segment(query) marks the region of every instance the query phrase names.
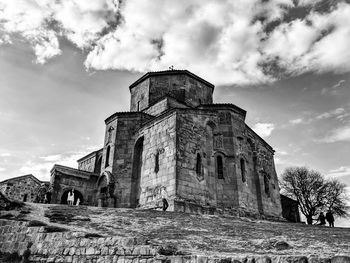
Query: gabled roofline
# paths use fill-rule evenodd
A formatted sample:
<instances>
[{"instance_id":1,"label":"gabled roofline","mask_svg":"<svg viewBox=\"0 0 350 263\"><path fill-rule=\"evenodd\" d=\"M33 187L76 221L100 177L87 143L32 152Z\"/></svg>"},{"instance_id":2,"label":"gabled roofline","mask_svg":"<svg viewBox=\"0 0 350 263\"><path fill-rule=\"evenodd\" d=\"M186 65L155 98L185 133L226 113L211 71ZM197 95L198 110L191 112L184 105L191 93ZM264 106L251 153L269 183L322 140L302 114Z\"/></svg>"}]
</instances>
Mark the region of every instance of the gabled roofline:
<instances>
[{"instance_id":1,"label":"gabled roofline","mask_svg":"<svg viewBox=\"0 0 350 263\"><path fill-rule=\"evenodd\" d=\"M105 119L105 124L107 124L111 121L117 117L122 116L142 116L142 115L146 117L151 117L149 118L153 117L153 116L143 112L117 112L113 114L112 115Z\"/></svg>"},{"instance_id":2,"label":"gabled roofline","mask_svg":"<svg viewBox=\"0 0 350 263\"><path fill-rule=\"evenodd\" d=\"M63 170L70 171L77 174L74 175L78 175L89 176L94 176L98 177L99 175L100 174L85 171L70 167L56 164L54 164L54 165L50 172L52 174L54 170L62 171Z\"/></svg>"},{"instance_id":3,"label":"gabled roofline","mask_svg":"<svg viewBox=\"0 0 350 263\"><path fill-rule=\"evenodd\" d=\"M46 181L41 181L33 175L31 174L26 174L28 175L24 175L20 176L7 179L0 182L0 184L5 183L9 181L21 179L26 177L30 177L35 181L38 183L46 183Z\"/></svg>"},{"instance_id":4,"label":"gabled roofline","mask_svg":"<svg viewBox=\"0 0 350 263\"><path fill-rule=\"evenodd\" d=\"M144 75L137 80L129 86L129 90L131 91L131 89L137 85L142 82L146 79L153 76L172 75L179 75L183 74L187 75L208 86L213 90L215 86L211 83L205 80L191 72L187 70L168 70L164 71L161 71L149 72Z\"/></svg>"},{"instance_id":5,"label":"gabled roofline","mask_svg":"<svg viewBox=\"0 0 350 263\"><path fill-rule=\"evenodd\" d=\"M262 143L274 153L275 151L272 146L271 146L260 136L251 128L246 124L245 123L246 128L261 140Z\"/></svg>"},{"instance_id":6,"label":"gabled roofline","mask_svg":"<svg viewBox=\"0 0 350 263\"><path fill-rule=\"evenodd\" d=\"M241 108L235 105L236 104L228 103L216 103L218 104L212 103L214 104L201 104L196 107L198 109L205 109L209 108L211 109L215 108L220 109L220 108L224 109L225 108L229 108L234 110L240 113L244 118L245 120L246 114L247 112Z\"/></svg>"},{"instance_id":7,"label":"gabled roofline","mask_svg":"<svg viewBox=\"0 0 350 263\"><path fill-rule=\"evenodd\" d=\"M84 159L97 153L98 153L98 152L103 150L103 148L100 149L95 151L94 151L84 156L77 160L77 162L79 162Z\"/></svg>"}]
</instances>

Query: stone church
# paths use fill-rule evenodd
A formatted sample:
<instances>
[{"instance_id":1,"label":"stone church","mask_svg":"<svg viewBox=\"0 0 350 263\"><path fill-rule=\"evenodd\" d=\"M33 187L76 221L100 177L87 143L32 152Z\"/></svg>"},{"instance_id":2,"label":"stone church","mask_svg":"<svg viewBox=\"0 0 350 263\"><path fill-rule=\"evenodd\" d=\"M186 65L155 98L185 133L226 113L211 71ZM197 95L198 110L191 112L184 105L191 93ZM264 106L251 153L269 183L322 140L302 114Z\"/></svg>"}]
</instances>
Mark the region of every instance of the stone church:
<instances>
[{"instance_id":1,"label":"stone church","mask_svg":"<svg viewBox=\"0 0 350 263\"><path fill-rule=\"evenodd\" d=\"M103 147L78 160L78 169L55 165L51 172L52 203L65 203L69 191L74 189L75 196L84 204L109 207L156 208L161 206L163 196L169 203L168 210L201 213L209 213L218 208L242 208L258 214L269 216L281 216L281 205L278 182L274 164L274 149L260 137L245 123L246 111L233 104L213 104L214 85L187 70L169 70L157 72L149 72L130 85L131 100L129 112L116 112L105 120L105 138Z\"/></svg>"}]
</instances>

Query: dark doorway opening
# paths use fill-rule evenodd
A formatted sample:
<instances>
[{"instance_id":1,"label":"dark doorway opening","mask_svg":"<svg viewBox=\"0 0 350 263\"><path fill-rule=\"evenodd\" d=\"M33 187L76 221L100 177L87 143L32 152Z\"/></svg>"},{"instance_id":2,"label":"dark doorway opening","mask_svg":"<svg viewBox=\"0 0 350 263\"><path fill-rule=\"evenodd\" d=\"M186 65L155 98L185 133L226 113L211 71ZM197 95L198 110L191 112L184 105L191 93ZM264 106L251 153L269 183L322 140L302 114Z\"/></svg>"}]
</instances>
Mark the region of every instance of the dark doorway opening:
<instances>
[{"instance_id":1,"label":"dark doorway opening","mask_svg":"<svg viewBox=\"0 0 350 263\"><path fill-rule=\"evenodd\" d=\"M28 197L28 194L24 194L23 198L23 202L26 202Z\"/></svg>"},{"instance_id":2,"label":"dark doorway opening","mask_svg":"<svg viewBox=\"0 0 350 263\"><path fill-rule=\"evenodd\" d=\"M83 196L80 191L79 191L75 189L74 190L74 200L73 204L75 205L78 198L79 198L80 201L79 204L82 204L84 200L83 197ZM62 195L61 198L61 204L67 204L68 193L73 190L71 189L66 190Z\"/></svg>"},{"instance_id":3,"label":"dark doorway opening","mask_svg":"<svg viewBox=\"0 0 350 263\"><path fill-rule=\"evenodd\" d=\"M139 139L138 140L135 145L133 163L133 169L131 181L131 194L130 205L133 209L137 207L139 203L140 193L140 182L142 166L142 165L143 142L144 141L143 137Z\"/></svg>"}]
</instances>

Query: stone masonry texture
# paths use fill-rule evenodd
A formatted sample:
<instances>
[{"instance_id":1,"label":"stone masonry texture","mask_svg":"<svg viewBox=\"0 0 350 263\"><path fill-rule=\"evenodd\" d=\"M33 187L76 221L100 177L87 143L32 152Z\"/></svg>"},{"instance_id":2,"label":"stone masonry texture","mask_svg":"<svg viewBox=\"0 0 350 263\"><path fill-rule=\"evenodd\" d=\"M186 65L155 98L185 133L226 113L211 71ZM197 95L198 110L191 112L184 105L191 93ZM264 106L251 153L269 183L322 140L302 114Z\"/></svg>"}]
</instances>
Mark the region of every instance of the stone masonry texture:
<instances>
[{"instance_id":1,"label":"stone masonry texture","mask_svg":"<svg viewBox=\"0 0 350 263\"><path fill-rule=\"evenodd\" d=\"M282 212L278 182L274 164L274 149L245 124L246 111L232 104L213 104L214 85L186 70L170 70L148 73L130 85L130 112L118 112L105 119L106 126L104 144L101 150L95 151L79 160L79 171L84 171L84 176L73 170L69 173L53 173L51 182L55 189L68 189L71 181L78 188L84 200L89 200L86 204L110 207L152 208L156 209L162 207L162 199L167 199L170 211L181 211L197 213L211 213L218 209L242 208L252 213L281 218ZM53 199L58 203L62 198L63 190L53 192ZM81 179L74 180L75 175Z\"/></svg>"},{"instance_id":2,"label":"stone masonry texture","mask_svg":"<svg viewBox=\"0 0 350 263\"><path fill-rule=\"evenodd\" d=\"M32 175L30 174L31 175L27 175L14 178L10 179L0 182L0 191L11 200L14 200L30 202L35 202L37 197L38 192L42 184L45 184L45 182L42 182Z\"/></svg>"}]
</instances>

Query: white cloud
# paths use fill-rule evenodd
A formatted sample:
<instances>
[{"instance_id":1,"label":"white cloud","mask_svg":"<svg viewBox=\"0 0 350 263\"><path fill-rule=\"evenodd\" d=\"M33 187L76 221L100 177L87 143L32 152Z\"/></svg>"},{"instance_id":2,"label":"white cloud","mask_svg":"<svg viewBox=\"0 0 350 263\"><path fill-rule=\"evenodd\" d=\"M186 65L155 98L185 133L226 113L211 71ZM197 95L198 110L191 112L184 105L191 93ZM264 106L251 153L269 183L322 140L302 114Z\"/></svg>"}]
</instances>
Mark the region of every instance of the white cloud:
<instances>
[{"instance_id":1,"label":"white cloud","mask_svg":"<svg viewBox=\"0 0 350 263\"><path fill-rule=\"evenodd\" d=\"M339 95L342 88L344 88L344 85L346 81L344 80L339 80L336 84L329 88L324 88L321 90L321 94L324 95L328 94L335 95Z\"/></svg>"},{"instance_id":2,"label":"white cloud","mask_svg":"<svg viewBox=\"0 0 350 263\"><path fill-rule=\"evenodd\" d=\"M0 172L2 172L6 170L5 168L1 167L0 168Z\"/></svg>"},{"instance_id":3,"label":"white cloud","mask_svg":"<svg viewBox=\"0 0 350 263\"><path fill-rule=\"evenodd\" d=\"M298 19L288 23L283 23L277 27L266 41L264 51L266 56L272 60L277 58L277 62L289 72L294 74L298 74L309 71L313 71L317 73L330 72L342 73L350 71L350 52L347 45L350 41L350 16L348 15L350 11L350 5L345 3L340 3L329 13L318 13L312 12L303 20Z\"/></svg>"},{"instance_id":4,"label":"white cloud","mask_svg":"<svg viewBox=\"0 0 350 263\"><path fill-rule=\"evenodd\" d=\"M61 1L41 0L0 0L0 30L7 36L14 33L19 34L30 42L37 57L36 63L44 63L49 59L61 54L59 39L64 37L86 52L85 67L98 70L121 69L136 71L163 70L172 65L180 69L186 68L218 84L248 84L275 81L275 76L266 73L266 68L262 66L274 63L286 69L287 73L300 74L309 71L321 73L330 71L340 73L350 71L350 51L347 46L350 41L350 5L342 1L328 12L321 13L312 11L303 19L299 19L289 22L283 22L283 17L288 11L288 7L294 6L293 0L274 0L270 1L250 0L223 1L209 0L130 0L126 1L110 0L69 0ZM274 20L281 23L270 32L265 31L266 25ZM308 0L301 0L298 5L305 6L316 2ZM5 41L0 36L0 44Z\"/></svg>"},{"instance_id":5,"label":"white cloud","mask_svg":"<svg viewBox=\"0 0 350 263\"><path fill-rule=\"evenodd\" d=\"M270 136L272 132L275 128L275 125L271 123L258 123L253 126L253 130L259 135L264 138Z\"/></svg>"},{"instance_id":6,"label":"white cloud","mask_svg":"<svg viewBox=\"0 0 350 263\"><path fill-rule=\"evenodd\" d=\"M327 175L328 177L337 178L337 177L350 176L350 166L342 166L336 169L330 170L328 174Z\"/></svg>"},{"instance_id":7,"label":"white cloud","mask_svg":"<svg viewBox=\"0 0 350 263\"><path fill-rule=\"evenodd\" d=\"M346 125L348 126L345 126L335 129L332 131L324 138L319 141L320 142L332 143L337 142L343 141L350 142L350 125Z\"/></svg>"},{"instance_id":8,"label":"white cloud","mask_svg":"<svg viewBox=\"0 0 350 263\"><path fill-rule=\"evenodd\" d=\"M325 119L330 118L336 116L344 116L345 109L343 108L339 108L335 109L331 111L323 113L317 116L316 119Z\"/></svg>"},{"instance_id":9,"label":"white cloud","mask_svg":"<svg viewBox=\"0 0 350 263\"><path fill-rule=\"evenodd\" d=\"M50 155L42 157L39 158L41 159L48 162L54 162L58 161L62 159L62 155L60 154L56 155Z\"/></svg>"},{"instance_id":10,"label":"white cloud","mask_svg":"<svg viewBox=\"0 0 350 263\"><path fill-rule=\"evenodd\" d=\"M294 124L299 124L303 122L303 119L302 118L299 118L291 120L290 119L289 123Z\"/></svg>"},{"instance_id":11,"label":"white cloud","mask_svg":"<svg viewBox=\"0 0 350 263\"><path fill-rule=\"evenodd\" d=\"M1 30L0 33L0 45L7 44L11 44L12 42L9 35L7 34L2 34Z\"/></svg>"},{"instance_id":12,"label":"white cloud","mask_svg":"<svg viewBox=\"0 0 350 263\"><path fill-rule=\"evenodd\" d=\"M1 152L0 157L8 157L12 156L11 153L2 153Z\"/></svg>"},{"instance_id":13,"label":"white cloud","mask_svg":"<svg viewBox=\"0 0 350 263\"><path fill-rule=\"evenodd\" d=\"M279 151L279 150L275 152L279 155L288 155L288 152L284 151Z\"/></svg>"},{"instance_id":14,"label":"white cloud","mask_svg":"<svg viewBox=\"0 0 350 263\"><path fill-rule=\"evenodd\" d=\"M77 160L86 155L88 152L78 152L76 153L71 153L55 155L50 155L38 158L41 160L31 160L26 162L19 170L22 174L33 174L41 180L49 180L50 176L50 172L54 165L54 164L58 164L70 167L77 168Z\"/></svg>"}]
</instances>

